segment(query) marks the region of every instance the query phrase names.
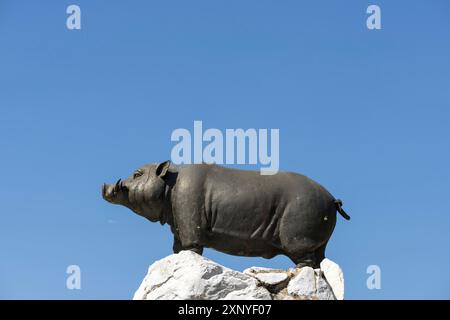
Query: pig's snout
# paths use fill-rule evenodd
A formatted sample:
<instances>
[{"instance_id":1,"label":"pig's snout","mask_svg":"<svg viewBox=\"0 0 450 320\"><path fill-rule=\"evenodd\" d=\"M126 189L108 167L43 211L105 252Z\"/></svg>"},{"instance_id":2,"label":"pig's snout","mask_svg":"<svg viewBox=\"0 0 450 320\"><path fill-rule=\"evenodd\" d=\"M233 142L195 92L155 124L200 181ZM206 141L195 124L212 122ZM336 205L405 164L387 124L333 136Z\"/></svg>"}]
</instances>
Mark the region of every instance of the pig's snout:
<instances>
[{"instance_id":1,"label":"pig's snout","mask_svg":"<svg viewBox=\"0 0 450 320\"><path fill-rule=\"evenodd\" d=\"M121 179L120 179L114 184L103 184L102 189L102 195L105 200L112 203L116 203L119 197L119 196L123 191L123 185Z\"/></svg>"}]
</instances>

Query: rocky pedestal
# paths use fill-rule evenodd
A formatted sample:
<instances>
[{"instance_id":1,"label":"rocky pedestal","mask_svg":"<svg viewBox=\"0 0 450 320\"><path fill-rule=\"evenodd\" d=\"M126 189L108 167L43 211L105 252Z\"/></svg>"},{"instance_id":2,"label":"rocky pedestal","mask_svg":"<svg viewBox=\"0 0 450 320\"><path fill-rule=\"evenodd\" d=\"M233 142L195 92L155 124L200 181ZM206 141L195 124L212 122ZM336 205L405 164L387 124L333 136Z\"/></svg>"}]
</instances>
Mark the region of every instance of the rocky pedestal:
<instances>
[{"instance_id":1,"label":"rocky pedestal","mask_svg":"<svg viewBox=\"0 0 450 320\"><path fill-rule=\"evenodd\" d=\"M309 267L297 268L291 268L287 270L253 267L240 272L227 268L191 251L183 251L177 254L173 254L156 262L151 265L142 283L134 295L133 299L138 300L178 299L189 300L214 300L221 299L226 300L241 299L252 300L342 300L344 296L344 282L342 270L337 264L328 259L323 260L319 269L313 269Z\"/></svg>"}]
</instances>

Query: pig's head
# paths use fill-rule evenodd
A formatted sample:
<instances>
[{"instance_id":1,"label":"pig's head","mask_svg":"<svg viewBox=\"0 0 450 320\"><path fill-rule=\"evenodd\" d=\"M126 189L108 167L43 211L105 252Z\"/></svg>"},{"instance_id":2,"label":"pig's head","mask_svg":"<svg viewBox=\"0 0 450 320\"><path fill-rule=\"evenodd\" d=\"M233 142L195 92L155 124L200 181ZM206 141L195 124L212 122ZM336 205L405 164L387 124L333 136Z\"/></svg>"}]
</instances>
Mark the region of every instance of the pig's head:
<instances>
[{"instance_id":1,"label":"pig's head","mask_svg":"<svg viewBox=\"0 0 450 320\"><path fill-rule=\"evenodd\" d=\"M168 172L170 161L166 161L158 164L148 164L135 171L130 177L125 180L120 179L114 184L103 184L102 191L102 195L105 200L114 204L119 204L127 207L136 213L148 219L153 222L161 221L164 211L166 205L165 200L166 184L164 179Z\"/></svg>"}]
</instances>

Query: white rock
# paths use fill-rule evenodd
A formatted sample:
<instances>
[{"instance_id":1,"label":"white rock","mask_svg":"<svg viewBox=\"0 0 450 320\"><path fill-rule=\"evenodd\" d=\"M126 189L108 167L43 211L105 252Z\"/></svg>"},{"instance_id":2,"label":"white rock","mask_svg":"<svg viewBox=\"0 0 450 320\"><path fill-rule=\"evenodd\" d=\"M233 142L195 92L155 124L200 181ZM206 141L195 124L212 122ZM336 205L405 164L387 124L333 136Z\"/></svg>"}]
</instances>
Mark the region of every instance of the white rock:
<instances>
[{"instance_id":1,"label":"white rock","mask_svg":"<svg viewBox=\"0 0 450 320\"><path fill-rule=\"evenodd\" d=\"M246 299L253 299L262 300L271 299L271 296L267 289L261 287L256 279L248 275L229 269L218 264L191 251L181 251L180 253L171 255L152 264L149 268L148 272L141 285L136 292L133 299L137 300L180 299L189 300Z\"/></svg>"},{"instance_id":2,"label":"white rock","mask_svg":"<svg viewBox=\"0 0 450 320\"><path fill-rule=\"evenodd\" d=\"M279 269L275 269L263 267L257 267L253 266L253 267L248 268L243 271L244 274L253 275L256 273L269 273L286 272L283 270Z\"/></svg>"},{"instance_id":3,"label":"white rock","mask_svg":"<svg viewBox=\"0 0 450 320\"><path fill-rule=\"evenodd\" d=\"M330 286L327 282L322 276L318 276L317 278L316 276L316 288L317 292L316 294L318 299L321 300L336 300L336 299Z\"/></svg>"},{"instance_id":4,"label":"white rock","mask_svg":"<svg viewBox=\"0 0 450 320\"><path fill-rule=\"evenodd\" d=\"M286 273L281 273L277 272L279 273L258 273L253 275L253 276L265 285L271 286L279 284L287 280L288 276Z\"/></svg>"},{"instance_id":5,"label":"white rock","mask_svg":"<svg viewBox=\"0 0 450 320\"><path fill-rule=\"evenodd\" d=\"M191 251L183 251L178 254L174 254L153 263L150 267L142 283L134 295L134 299L166 299L170 300L177 299L193 300L243 299L266 300L270 299L283 300L302 300L306 299L333 300L337 298L343 298L343 278L342 271L337 264L327 259L321 264L321 269L313 269L309 267L297 268L291 268L285 270L255 267L246 269L243 273L229 269Z\"/></svg>"},{"instance_id":6,"label":"white rock","mask_svg":"<svg viewBox=\"0 0 450 320\"><path fill-rule=\"evenodd\" d=\"M320 264L321 271L322 270L327 281L331 287L335 296L337 300L344 300L344 278L343 273L340 267L334 262L326 258Z\"/></svg>"},{"instance_id":7,"label":"white rock","mask_svg":"<svg viewBox=\"0 0 450 320\"><path fill-rule=\"evenodd\" d=\"M314 269L310 267L303 267L300 271L294 278L290 280L287 289L288 294L292 295L303 296L311 296L315 295L316 291L316 282Z\"/></svg>"},{"instance_id":8,"label":"white rock","mask_svg":"<svg viewBox=\"0 0 450 320\"><path fill-rule=\"evenodd\" d=\"M262 267L251 267L244 270L243 273L254 277L259 280L263 284L269 286L273 286L281 283L287 280L288 276L287 271L279 269L275 269Z\"/></svg>"}]
</instances>

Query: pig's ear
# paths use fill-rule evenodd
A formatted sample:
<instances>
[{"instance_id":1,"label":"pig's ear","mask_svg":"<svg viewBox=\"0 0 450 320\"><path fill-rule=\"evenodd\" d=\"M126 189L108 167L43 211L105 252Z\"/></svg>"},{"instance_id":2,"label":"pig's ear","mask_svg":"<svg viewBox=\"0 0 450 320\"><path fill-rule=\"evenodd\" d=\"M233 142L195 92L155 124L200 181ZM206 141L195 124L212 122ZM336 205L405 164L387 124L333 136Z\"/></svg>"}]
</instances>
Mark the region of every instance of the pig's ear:
<instances>
[{"instance_id":1,"label":"pig's ear","mask_svg":"<svg viewBox=\"0 0 450 320\"><path fill-rule=\"evenodd\" d=\"M166 174L169 168L170 164L170 160L167 160L157 165L156 171L156 175L160 177L164 177Z\"/></svg>"}]
</instances>

